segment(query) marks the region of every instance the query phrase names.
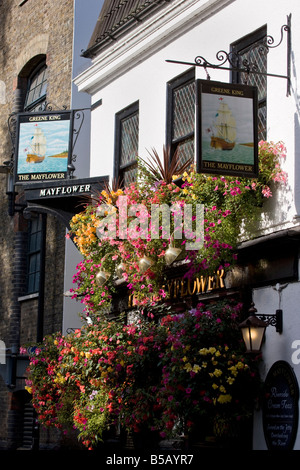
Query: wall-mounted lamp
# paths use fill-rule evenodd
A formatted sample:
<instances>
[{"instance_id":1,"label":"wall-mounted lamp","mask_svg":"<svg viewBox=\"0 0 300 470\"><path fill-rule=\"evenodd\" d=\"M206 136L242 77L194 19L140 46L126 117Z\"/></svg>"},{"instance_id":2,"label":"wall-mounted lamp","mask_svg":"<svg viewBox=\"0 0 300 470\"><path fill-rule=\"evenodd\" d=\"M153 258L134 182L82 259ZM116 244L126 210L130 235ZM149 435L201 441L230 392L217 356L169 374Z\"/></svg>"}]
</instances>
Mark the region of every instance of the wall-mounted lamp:
<instances>
[{"instance_id":1,"label":"wall-mounted lamp","mask_svg":"<svg viewBox=\"0 0 300 470\"><path fill-rule=\"evenodd\" d=\"M275 326L278 333L282 333L283 324L282 319L282 310L278 309L275 314L256 314L257 310L252 302L249 312L250 316L238 326L241 328L243 337L246 347L246 352L252 352L256 353L260 352L263 339L265 333L266 327L270 325Z\"/></svg>"}]
</instances>

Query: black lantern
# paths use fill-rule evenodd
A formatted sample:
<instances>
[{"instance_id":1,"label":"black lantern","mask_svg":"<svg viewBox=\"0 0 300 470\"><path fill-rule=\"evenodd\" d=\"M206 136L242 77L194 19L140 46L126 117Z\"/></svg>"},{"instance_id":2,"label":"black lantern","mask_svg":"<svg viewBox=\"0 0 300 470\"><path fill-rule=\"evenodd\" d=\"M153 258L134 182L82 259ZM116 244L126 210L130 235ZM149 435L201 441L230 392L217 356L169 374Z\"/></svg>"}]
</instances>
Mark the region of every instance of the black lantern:
<instances>
[{"instance_id":1,"label":"black lantern","mask_svg":"<svg viewBox=\"0 0 300 470\"><path fill-rule=\"evenodd\" d=\"M276 331L280 333L282 332L282 310L276 310L276 314L262 314L256 315L257 310L252 302L249 312L250 316L238 326L241 328L241 329L247 352L251 352L256 353L260 352L265 332L267 326L271 325L276 327Z\"/></svg>"}]
</instances>

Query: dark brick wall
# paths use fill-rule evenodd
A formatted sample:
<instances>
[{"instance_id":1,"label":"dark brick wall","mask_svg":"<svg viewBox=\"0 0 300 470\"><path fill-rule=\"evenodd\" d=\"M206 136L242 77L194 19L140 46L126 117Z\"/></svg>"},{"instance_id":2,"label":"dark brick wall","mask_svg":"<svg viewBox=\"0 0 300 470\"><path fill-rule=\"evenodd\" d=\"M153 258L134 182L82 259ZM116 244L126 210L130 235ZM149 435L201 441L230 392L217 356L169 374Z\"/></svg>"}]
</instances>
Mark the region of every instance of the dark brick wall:
<instances>
[{"instance_id":1,"label":"dark brick wall","mask_svg":"<svg viewBox=\"0 0 300 470\"><path fill-rule=\"evenodd\" d=\"M20 0L6 0L0 3L0 165L10 159L13 147L8 129L8 118L11 113L22 111L28 75L41 57L45 57L49 75L47 93L47 101L56 109L70 106L71 88L73 22L73 0L28 0L21 6ZM42 335L61 330L62 323L65 228L53 216L47 216L47 223L45 247L45 274L44 295L26 296L26 276L27 222L21 212L9 216L9 200L6 194L6 176L0 173L0 337L8 347L22 345L37 339L38 312L42 311ZM15 389L9 391L0 375L0 449L15 448L19 447L22 431L22 411L25 398L24 381L18 381ZM58 435L47 434L44 444L57 446L59 441ZM22 202L22 192L18 191L18 202ZM45 433L41 433L41 446Z\"/></svg>"}]
</instances>

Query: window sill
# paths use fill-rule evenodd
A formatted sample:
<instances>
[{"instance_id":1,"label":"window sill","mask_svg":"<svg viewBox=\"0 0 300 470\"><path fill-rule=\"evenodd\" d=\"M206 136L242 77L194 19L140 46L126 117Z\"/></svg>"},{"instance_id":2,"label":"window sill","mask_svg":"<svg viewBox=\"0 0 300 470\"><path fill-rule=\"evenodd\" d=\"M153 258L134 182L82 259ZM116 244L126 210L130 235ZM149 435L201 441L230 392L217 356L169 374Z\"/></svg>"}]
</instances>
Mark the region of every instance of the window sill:
<instances>
[{"instance_id":1,"label":"window sill","mask_svg":"<svg viewBox=\"0 0 300 470\"><path fill-rule=\"evenodd\" d=\"M38 292L36 293L29 294L19 297L18 296L18 300L19 302L35 299L39 297L39 293Z\"/></svg>"}]
</instances>

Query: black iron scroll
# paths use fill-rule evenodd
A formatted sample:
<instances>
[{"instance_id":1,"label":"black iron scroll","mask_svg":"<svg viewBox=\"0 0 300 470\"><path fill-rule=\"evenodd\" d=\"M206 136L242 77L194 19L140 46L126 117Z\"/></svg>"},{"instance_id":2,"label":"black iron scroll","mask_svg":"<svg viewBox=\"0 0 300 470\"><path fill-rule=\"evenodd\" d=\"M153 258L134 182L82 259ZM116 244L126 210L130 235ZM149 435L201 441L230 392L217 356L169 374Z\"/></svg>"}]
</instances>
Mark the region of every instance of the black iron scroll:
<instances>
[{"instance_id":1,"label":"black iron scroll","mask_svg":"<svg viewBox=\"0 0 300 470\"><path fill-rule=\"evenodd\" d=\"M206 69L226 70L243 73L247 75L252 74L263 75L267 76L287 79L287 96L290 96L290 73L291 51L291 13L287 18L287 24L284 24L281 28L281 36L279 41L276 45L274 38L269 35L265 36L259 43L255 43L249 51L247 59L242 59L239 53L234 51L228 52L221 50L216 53L217 63L210 63L205 57L198 55L194 60L194 62L188 62L176 60L166 60L166 62L174 63L193 66L203 67L206 72L207 79L210 80L210 77ZM252 59L254 50L260 55L263 55L269 53L270 49L274 49L282 44L285 32L287 36L287 71L286 75L274 73L268 73L260 71L256 61Z\"/></svg>"}]
</instances>

